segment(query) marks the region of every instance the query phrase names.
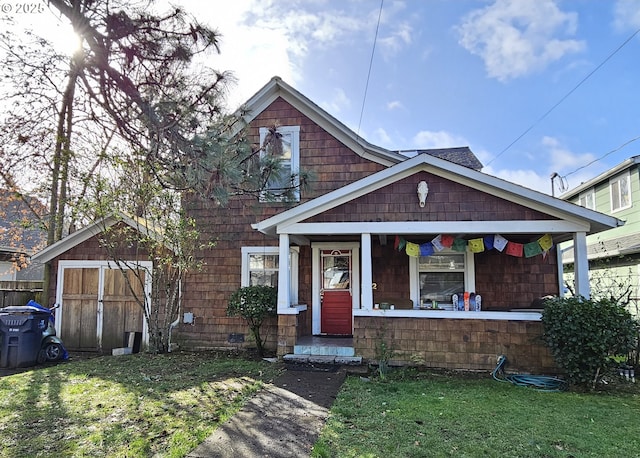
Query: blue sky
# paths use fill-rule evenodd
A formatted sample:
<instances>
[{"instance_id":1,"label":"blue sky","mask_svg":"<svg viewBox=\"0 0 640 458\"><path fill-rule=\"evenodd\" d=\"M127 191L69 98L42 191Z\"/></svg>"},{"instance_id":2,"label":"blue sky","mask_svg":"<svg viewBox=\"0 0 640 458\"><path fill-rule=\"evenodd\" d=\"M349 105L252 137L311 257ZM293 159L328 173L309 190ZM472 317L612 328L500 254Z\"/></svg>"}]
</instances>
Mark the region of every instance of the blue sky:
<instances>
[{"instance_id":1,"label":"blue sky","mask_svg":"<svg viewBox=\"0 0 640 458\"><path fill-rule=\"evenodd\" d=\"M377 0L250 0L196 2L183 0L184 6L223 33L222 55L211 60L214 68L234 70L238 81L229 102L237 105L248 98L276 74L372 143L391 149L406 149L469 146L485 165L484 172L551 194L551 173L558 172L571 188L630 157L640 153L640 139L614 153L610 152L640 135L640 33L633 38L576 89L574 89L640 27L640 0L426 0L384 1L364 108L363 102L381 2ZM567 97L543 119L539 119L563 98ZM511 143L529 129L527 133L510 147ZM582 167L606 155L587 168Z\"/></svg>"},{"instance_id":2,"label":"blue sky","mask_svg":"<svg viewBox=\"0 0 640 458\"><path fill-rule=\"evenodd\" d=\"M207 64L219 70L232 70L238 80L229 93L229 108L237 108L276 74L373 144L394 150L469 146L484 164L484 172L551 195L551 173L559 173L570 189L640 152L640 112L640 33L613 54L640 26L640 0L384 0L372 59L381 0L178 0L187 10L222 33L221 56L211 56Z\"/></svg>"}]
</instances>

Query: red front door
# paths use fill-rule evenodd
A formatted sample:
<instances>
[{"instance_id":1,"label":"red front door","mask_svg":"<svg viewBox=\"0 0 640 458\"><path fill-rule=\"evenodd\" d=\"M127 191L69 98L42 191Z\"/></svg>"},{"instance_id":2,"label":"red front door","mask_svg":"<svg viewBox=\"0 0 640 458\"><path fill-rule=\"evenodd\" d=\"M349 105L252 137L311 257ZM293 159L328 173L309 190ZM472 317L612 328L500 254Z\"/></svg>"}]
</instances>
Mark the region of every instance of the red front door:
<instances>
[{"instance_id":1,"label":"red front door","mask_svg":"<svg viewBox=\"0 0 640 458\"><path fill-rule=\"evenodd\" d=\"M322 278L321 303L321 333L331 335L352 335L352 322L351 255L351 250L322 250L321 255L322 266L321 271Z\"/></svg>"}]
</instances>

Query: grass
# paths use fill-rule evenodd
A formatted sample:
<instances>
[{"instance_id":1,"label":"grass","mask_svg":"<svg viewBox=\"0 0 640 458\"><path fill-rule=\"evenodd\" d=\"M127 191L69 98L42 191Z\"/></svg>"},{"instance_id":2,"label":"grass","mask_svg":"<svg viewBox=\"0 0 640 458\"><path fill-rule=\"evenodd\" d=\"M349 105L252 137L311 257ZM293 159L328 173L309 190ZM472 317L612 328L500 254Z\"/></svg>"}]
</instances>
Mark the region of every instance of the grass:
<instances>
[{"instance_id":1,"label":"grass","mask_svg":"<svg viewBox=\"0 0 640 458\"><path fill-rule=\"evenodd\" d=\"M490 377L464 377L431 372L403 371L391 373L385 381L349 376L332 408L329 419L314 449L314 457L478 457L599 457L640 456L640 391L636 385L624 387L624 392L611 390L605 393L545 392L495 381Z\"/></svg>"},{"instance_id":2,"label":"grass","mask_svg":"<svg viewBox=\"0 0 640 458\"><path fill-rule=\"evenodd\" d=\"M278 365L218 356L213 353L172 353L155 356L141 354L117 357L102 357L44 367L0 378L0 457L72 456L77 457L143 457L150 456L183 457L201 442L222 422L237 411L246 399L275 377L279 369Z\"/></svg>"}]
</instances>

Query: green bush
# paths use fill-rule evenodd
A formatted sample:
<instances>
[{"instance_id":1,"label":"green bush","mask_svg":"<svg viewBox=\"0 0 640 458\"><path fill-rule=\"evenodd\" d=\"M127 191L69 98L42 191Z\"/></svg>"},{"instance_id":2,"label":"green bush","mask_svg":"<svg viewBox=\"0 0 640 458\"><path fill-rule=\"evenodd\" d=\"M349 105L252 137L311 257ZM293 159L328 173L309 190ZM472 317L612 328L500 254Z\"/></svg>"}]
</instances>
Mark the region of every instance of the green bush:
<instances>
[{"instance_id":1,"label":"green bush","mask_svg":"<svg viewBox=\"0 0 640 458\"><path fill-rule=\"evenodd\" d=\"M589 300L579 297L557 298L546 300L542 320L544 326L543 339L553 355L557 364L565 371L569 384L579 385L595 384L607 369L615 365L614 357L626 354L634 346L637 335L637 323L632 316L624 307L609 299Z\"/></svg>"},{"instance_id":2,"label":"green bush","mask_svg":"<svg viewBox=\"0 0 640 458\"><path fill-rule=\"evenodd\" d=\"M260 329L265 318L269 316L275 316L277 309L277 291L274 287L262 285L243 287L235 291L230 297L227 309L227 316L239 316L245 319L255 339L258 353L260 356L264 356L264 342L261 337L260 333Z\"/></svg>"}]
</instances>

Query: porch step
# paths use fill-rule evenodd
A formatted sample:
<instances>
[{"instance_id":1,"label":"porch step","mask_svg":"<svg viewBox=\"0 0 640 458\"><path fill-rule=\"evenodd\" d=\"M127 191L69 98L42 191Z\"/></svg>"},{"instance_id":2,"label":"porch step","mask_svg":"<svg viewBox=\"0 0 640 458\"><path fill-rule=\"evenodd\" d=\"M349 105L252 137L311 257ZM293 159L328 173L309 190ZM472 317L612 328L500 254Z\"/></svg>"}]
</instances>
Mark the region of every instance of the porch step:
<instances>
[{"instance_id":1,"label":"porch step","mask_svg":"<svg viewBox=\"0 0 640 458\"><path fill-rule=\"evenodd\" d=\"M294 354L297 355L331 356L338 357L351 357L355 356L355 352L353 346L326 345L310 344L299 344L294 346Z\"/></svg>"},{"instance_id":2,"label":"porch step","mask_svg":"<svg viewBox=\"0 0 640 458\"><path fill-rule=\"evenodd\" d=\"M362 365L362 357L356 356L322 355L300 354L288 354L283 356L283 360L286 362L302 364L325 364L348 365Z\"/></svg>"}]
</instances>

